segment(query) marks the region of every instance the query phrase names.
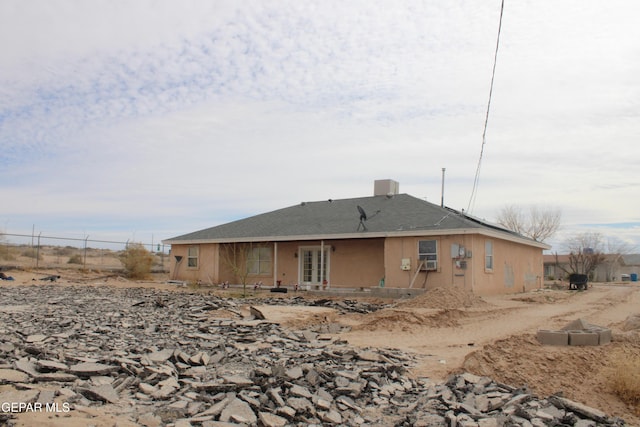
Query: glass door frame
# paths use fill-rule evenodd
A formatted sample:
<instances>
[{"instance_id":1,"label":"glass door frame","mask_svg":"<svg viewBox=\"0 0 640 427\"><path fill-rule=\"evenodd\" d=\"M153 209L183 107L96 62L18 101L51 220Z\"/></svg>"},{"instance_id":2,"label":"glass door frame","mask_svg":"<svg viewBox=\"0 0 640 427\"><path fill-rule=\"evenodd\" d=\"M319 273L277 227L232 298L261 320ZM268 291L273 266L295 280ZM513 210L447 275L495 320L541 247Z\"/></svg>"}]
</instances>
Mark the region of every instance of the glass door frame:
<instances>
[{"instance_id":1,"label":"glass door frame","mask_svg":"<svg viewBox=\"0 0 640 427\"><path fill-rule=\"evenodd\" d=\"M330 285L330 258L331 248L330 246L321 244L322 245L316 245L302 246L298 247L299 260L298 269L298 283L305 285L317 285L326 284L328 288ZM305 254L310 252L312 255L312 263L321 266L324 264L324 269L321 267L316 269L316 277L312 277L312 281L304 281L305 271ZM325 256L321 256L323 252Z\"/></svg>"}]
</instances>

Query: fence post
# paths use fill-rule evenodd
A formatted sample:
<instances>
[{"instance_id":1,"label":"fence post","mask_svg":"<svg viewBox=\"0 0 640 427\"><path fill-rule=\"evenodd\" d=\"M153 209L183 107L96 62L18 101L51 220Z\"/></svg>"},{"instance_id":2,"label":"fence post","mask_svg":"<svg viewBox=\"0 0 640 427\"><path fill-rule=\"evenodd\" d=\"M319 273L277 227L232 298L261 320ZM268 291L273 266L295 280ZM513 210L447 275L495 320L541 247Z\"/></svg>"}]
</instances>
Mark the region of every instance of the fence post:
<instances>
[{"instance_id":1,"label":"fence post","mask_svg":"<svg viewBox=\"0 0 640 427\"><path fill-rule=\"evenodd\" d=\"M83 269L86 270L86 266L87 248L87 243L89 235L88 234L84 240L84 250L83 265Z\"/></svg>"},{"instance_id":2,"label":"fence post","mask_svg":"<svg viewBox=\"0 0 640 427\"><path fill-rule=\"evenodd\" d=\"M35 253L36 266L36 270L39 266L39 255L40 245L41 231L38 236L36 254Z\"/></svg>"}]
</instances>

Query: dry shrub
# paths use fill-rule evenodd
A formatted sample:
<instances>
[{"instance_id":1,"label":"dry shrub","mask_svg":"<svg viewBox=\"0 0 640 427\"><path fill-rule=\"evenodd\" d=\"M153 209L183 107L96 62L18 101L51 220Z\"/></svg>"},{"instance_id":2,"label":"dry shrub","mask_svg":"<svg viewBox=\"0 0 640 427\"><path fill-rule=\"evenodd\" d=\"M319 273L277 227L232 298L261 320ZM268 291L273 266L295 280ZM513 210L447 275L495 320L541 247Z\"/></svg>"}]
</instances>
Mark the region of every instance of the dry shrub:
<instances>
[{"instance_id":1,"label":"dry shrub","mask_svg":"<svg viewBox=\"0 0 640 427\"><path fill-rule=\"evenodd\" d=\"M610 380L613 391L623 401L636 407L636 412L640 412L640 356L634 352L624 351L619 351L611 356L611 367Z\"/></svg>"},{"instance_id":2,"label":"dry shrub","mask_svg":"<svg viewBox=\"0 0 640 427\"><path fill-rule=\"evenodd\" d=\"M129 244L126 250L125 250L118 256L123 265L126 273L129 278L136 279L142 279L147 278L150 274L154 259L153 255L141 244Z\"/></svg>"},{"instance_id":3,"label":"dry shrub","mask_svg":"<svg viewBox=\"0 0 640 427\"><path fill-rule=\"evenodd\" d=\"M0 260L7 261L15 261L17 258L19 253L16 249L8 245L0 245Z\"/></svg>"},{"instance_id":4,"label":"dry shrub","mask_svg":"<svg viewBox=\"0 0 640 427\"><path fill-rule=\"evenodd\" d=\"M22 251L21 256L35 259L42 260L42 256L39 253L35 248L27 248Z\"/></svg>"},{"instance_id":5,"label":"dry shrub","mask_svg":"<svg viewBox=\"0 0 640 427\"><path fill-rule=\"evenodd\" d=\"M67 247L54 247L52 251L54 255L61 256L70 256L74 255L75 251L76 253L78 249L70 246L65 246Z\"/></svg>"},{"instance_id":6,"label":"dry shrub","mask_svg":"<svg viewBox=\"0 0 640 427\"><path fill-rule=\"evenodd\" d=\"M67 263L70 264L83 264L83 259L79 254L75 254L71 256L70 257Z\"/></svg>"}]
</instances>

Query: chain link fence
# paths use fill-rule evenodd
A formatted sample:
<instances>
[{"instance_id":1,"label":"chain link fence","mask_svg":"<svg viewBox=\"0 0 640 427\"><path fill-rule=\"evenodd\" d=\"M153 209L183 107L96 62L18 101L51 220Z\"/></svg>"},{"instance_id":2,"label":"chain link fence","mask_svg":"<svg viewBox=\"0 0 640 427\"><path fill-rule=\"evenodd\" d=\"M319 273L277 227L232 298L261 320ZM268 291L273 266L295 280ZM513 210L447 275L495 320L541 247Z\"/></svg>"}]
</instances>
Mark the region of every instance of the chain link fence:
<instances>
[{"instance_id":1,"label":"chain link fence","mask_svg":"<svg viewBox=\"0 0 640 427\"><path fill-rule=\"evenodd\" d=\"M151 272L158 273L165 273L169 271L169 247L159 243L147 243L128 241L124 242L66 237L53 236L0 233L0 267L30 269L50 269L73 268L79 269L116 272L124 269L119 256L132 244L141 245L155 256Z\"/></svg>"}]
</instances>

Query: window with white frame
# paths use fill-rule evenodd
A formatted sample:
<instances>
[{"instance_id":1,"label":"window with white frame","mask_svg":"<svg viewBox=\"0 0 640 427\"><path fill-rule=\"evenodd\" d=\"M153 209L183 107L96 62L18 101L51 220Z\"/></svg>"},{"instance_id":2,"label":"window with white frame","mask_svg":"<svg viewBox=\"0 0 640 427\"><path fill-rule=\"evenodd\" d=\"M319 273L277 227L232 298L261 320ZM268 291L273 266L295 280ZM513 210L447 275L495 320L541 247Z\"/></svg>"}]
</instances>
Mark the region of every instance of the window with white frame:
<instances>
[{"instance_id":1,"label":"window with white frame","mask_svg":"<svg viewBox=\"0 0 640 427\"><path fill-rule=\"evenodd\" d=\"M199 248L198 246L191 246L188 248L187 261L187 267L192 268L198 268Z\"/></svg>"},{"instance_id":2,"label":"window with white frame","mask_svg":"<svg viewBox=\"0 0 640 427\"><path fill-rule=\"evenodd\" d=\"M252 275L269 275L272 271L272 247L254 247L250 249L248 256L247 272Z\"/></svg>"},{"instance_id":3,"label":"window with white frame","mask_svg":"<svg viewBox=\"0 0 640 427\"><path fill-rule=\"evenodd\" d=\"M437 270L438 266L437 244L437 240L420 240L418 243L418 256L420 268L422 270Z\"/></svg>"},{"instance_id":4,"label":"window with white frame","mask_svg":"<svg viewBox=\"0 0 640 427\"><path fill-rule=\"evenodd\" d=\"M493 270L494 261L493 258L493 242L490 240L486 240L485 243L485 270Z\"/></svg>"}]
</instances>

